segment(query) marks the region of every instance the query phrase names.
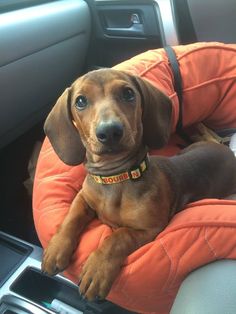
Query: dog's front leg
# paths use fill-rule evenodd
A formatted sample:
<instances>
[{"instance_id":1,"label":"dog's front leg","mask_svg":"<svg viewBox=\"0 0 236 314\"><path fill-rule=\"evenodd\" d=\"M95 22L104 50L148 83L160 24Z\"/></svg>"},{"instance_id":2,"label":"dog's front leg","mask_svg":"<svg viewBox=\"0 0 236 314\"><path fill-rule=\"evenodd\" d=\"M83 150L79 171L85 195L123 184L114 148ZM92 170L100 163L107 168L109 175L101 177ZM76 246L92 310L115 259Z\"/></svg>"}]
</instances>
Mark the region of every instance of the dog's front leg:
<instances>
[{"instance_id":1,"label":"dog's front leg","mask_svg":"<svg viewBox=\"0 0 236 314\"><path fill-rule=\"evenodd\" d=\"M73 201L70 208L68 213L65 218L62 224L57 231L50 241L47 247L44 252L43 256L42 267L42 271L50 275L54 275L66 269L70 262L73 253L77 246L79 236L88 223L94 218L95 214L88 206L83 197L82 191L77 194L77 195Z\"/></svg>"},{"instance_id":2,"label":"dog's front leg","mask_svg":"<svg viewBox=\"0 0 236 314\"><path fill-rule=\"evenodd\" d=\"M106 297L110 290L114 281L119 273L124 262L127 256L143 245L153 240L158 232L155 230L139 230L123 227L116 230L111 236L104 240L103 245L91 254L85 264L80 275L80 279L79 290L82 295L89 300L92 300L97 298L102 299Z\"/></svg>"}]
</instances>

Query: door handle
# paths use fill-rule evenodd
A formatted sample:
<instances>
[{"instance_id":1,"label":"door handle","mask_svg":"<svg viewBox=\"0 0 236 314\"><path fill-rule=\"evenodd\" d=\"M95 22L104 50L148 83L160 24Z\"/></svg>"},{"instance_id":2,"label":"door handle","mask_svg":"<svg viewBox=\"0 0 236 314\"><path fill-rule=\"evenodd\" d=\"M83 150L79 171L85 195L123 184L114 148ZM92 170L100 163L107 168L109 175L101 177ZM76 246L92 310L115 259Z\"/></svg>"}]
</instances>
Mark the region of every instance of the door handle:
<instances>
[{"instance_id":1,"label":"door handle","mask_svg":"<svg viewBox=\"0 0 236 314\"><path fill-rule=\"evenodd\" d=\"M140 35L144 35L144 29L143 24L133 24L132 26L128 27L107 27L106 30L107 35L125 36L128 35L130 36L131 35L135 36Z\"/></svg>"},{"instance_id":2,"label":"door handle","mask_svg":"<svg viewBox=\"0 0 236 314\"><path fill-rule=\"evenodd\" d=\"M107 35L114 36L137 36L144 35L144 26L142 22L142 20L138 13L131 13L129 20L128 27L127 25L125 26L119 25L111 27L109 25L105 27L105 31Z\"/></svg>"}]
</instances>

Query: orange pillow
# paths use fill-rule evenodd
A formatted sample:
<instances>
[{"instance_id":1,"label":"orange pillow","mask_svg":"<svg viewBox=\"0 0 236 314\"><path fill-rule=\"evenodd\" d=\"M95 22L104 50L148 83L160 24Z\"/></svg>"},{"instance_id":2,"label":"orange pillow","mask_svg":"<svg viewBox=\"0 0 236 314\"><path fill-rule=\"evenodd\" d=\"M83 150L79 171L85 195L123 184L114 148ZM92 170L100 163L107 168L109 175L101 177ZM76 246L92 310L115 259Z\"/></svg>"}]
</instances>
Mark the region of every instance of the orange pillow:
<instances>
[{"instance_id":1,"label":"orange pillow","mask_svg":"<svg viewBox=\"0 0 236 314\"><path fill-rule=\"evenodd\" d=\"M186 209L175 216L165 230L152 242L142 247L129 256L109 295L108 299L122 306L139 313L168 314L181 283L188 273L200 266L218 259L227 258L236 258L236 201L209 199L189 204ZM234 109L236 98L236 88L234 83L236 78L236 45L225 45L218 43L198 43L190 45L175 47L183 79L183 116L184 126L189 126L199 121L203 121L214 128L236 127L236 113ZM44 248L63 220L74 197L81 187L86 174L83 165L73 167L65 165L57 156L46 137L39 157L34 184L33 205L33 211L36 229L41 242ZM173 89L173 77L165 54L162 48L142 54L115 67L144 77L164 91L173 100L173 131L174 132L178 117L178 100ZM104 238L113 232L108 226L101 224L98 220L94 220L83 233L71 264L65 273L67 277L77 283L82 264L91 252L101 245ZM157 153L164 155L173 155L178 151L177 144L179 139L173 136L168 146Z\"/></svg>"},{"instance_id":2,"label":"orange pillow","mask_svg":"<svg viewBox=\"0 0 236 314\"><path fill-rule=\"evenodd\" d=\"M180 46L174 47L178 60L182 78L183 92L183 125L187 127L195 123L203 121L212 128L217 129L228 127L236 127L235 116L232 112L235 111L236 87L235 81L236 77L236 44L227 44L215 43L197 43L184 46ZM160 89L172 99L173 105L173 132L175 129L179 114L179 106L177 96L174 90L173 83L173 76L164 49L156 49L144 53L137 56L114 67L115 69L128 71L128 72L139 76L148 80L155 86Z\"/></svg>"}]
</instances>

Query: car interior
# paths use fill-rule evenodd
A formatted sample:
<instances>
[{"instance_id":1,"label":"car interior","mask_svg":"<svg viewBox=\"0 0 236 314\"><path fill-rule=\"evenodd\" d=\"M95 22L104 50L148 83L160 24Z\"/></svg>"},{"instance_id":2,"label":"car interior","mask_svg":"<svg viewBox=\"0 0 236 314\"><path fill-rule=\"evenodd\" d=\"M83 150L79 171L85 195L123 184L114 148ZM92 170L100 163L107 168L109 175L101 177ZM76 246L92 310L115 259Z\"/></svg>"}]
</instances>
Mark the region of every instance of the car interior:
<instances>
[{"instance_id":1,"label":"car interior","mask_svg":"<svg viewBox=\"0 0 236 314\"><path fill-rule=\"evenodd\" d=\"M58 0L1 0L0 5L0 172L0 250L1 255L0 288L0 313L111 313L132 313L108 301L98 302L86 302L79 296L77 286L62 276L48 277L40 272L42 249L35 230L32 213L32 197L33 181L37 159L44 137L43 125L47 115L61 93L79 76L91 70L110 67L148 50L203 41L220 41L226 43L235 43L236 13L235 0ZM179 303L174 305L173 313L185 313L183 309L184 300L178 299Z\"/></svg>"}]
</instances>

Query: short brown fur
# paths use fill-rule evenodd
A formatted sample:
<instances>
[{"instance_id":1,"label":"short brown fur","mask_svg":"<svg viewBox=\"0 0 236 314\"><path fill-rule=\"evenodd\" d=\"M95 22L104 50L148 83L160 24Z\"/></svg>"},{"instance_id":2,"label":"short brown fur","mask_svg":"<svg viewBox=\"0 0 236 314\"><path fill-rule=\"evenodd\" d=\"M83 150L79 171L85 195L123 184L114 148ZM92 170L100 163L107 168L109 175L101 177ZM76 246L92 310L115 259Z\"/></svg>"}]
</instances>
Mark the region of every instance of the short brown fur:
<instances>
[{"instance_id":1,"label":"short brown fur","mask_svg":"<svg viewBox=\"0 0 236 314\"><path fill-rule=\"evenodd\" d=\"M236 192L236 162L235 157L229 149L221 144L211 143L197 143L190 146L180 154L171 158L159 157L149 157L148 168L138 180L131 180L109 185L98 184L94 180L91 174L98 174L107 176L131 169L135 165L140 164L146 154L148 148L160 148L166 144L170 135L171 121L171 102L169 98L146 81L123 72L105 69L91 72L76 81L59 99L56 105L51 112L45 124L45 131L59 157L66 163L74 165L84 162L88 172L82 188L75 198L64 221L57 232L52 238L44 254L42 266L43 271L52 275L64 270L69 264L73 253L77 246L79 240L79 236L89 222L96 216L104 223L115 229L112 235L105 240L101 246L91 254L83 267L80 277L80 291L89 301L96 297L105 298L109 292L127 256L140 247L153 240L166 227L172 216L189 202L204 198L223 198ZM122 126L122 136L116 144L105 144L98 139L97 130L104 123L117 123ZM87 102L86 107L81 110L75 107L79 95L86 96ZM132 90L134 97L132 101L126 99L125 94L128 90Z\"/></svg>"}]
</instances>

